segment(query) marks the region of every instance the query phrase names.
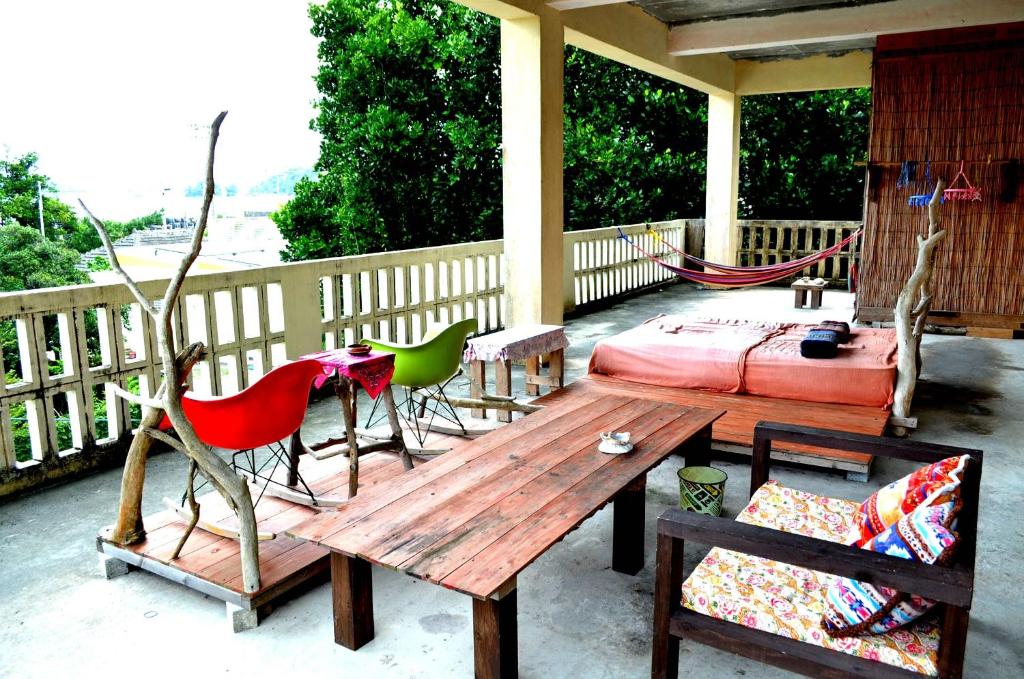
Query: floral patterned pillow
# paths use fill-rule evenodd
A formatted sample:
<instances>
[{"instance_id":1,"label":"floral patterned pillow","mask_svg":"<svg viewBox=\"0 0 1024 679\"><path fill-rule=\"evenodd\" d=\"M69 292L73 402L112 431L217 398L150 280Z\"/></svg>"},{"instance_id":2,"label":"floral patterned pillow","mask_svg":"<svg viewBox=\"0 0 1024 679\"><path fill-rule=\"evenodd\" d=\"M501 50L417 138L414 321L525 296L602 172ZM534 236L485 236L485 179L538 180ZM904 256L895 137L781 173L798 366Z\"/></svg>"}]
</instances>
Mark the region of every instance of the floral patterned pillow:
<instances>
[{"instance_id":1,"label":"floral patterned pillow","mask_svg":"<svg viewBox=\"0 0 1024 679\"><path fill-rule=\"evenodd\" d=\"M875 586L848 578L836 578L826 592L826 609L822 619L822 626L828 635L835 638L865 633L882 634L913 621L929 610L935 602L913 594L905 594L888 587ZM931 564L946 562L953 554L959 536L954 532L956 516L960 507L959 498L950 498L938 504L924 504L866 543L864 549Z\"/></svg>"},{"instance_id":2,"label":"floral patterned pillow","mask_svg":"<svg viewBox=\"0 0 1024 679\"><path fill-rule=\"evenodd\" d=\"M959 496L959 488L962 478L962 472L969 455L948 458L919 469L875 492L860 505L856 524L851 532L850 543L863 548L875 537L921 506L945 501Z\"/></svg>"}]
</instances>

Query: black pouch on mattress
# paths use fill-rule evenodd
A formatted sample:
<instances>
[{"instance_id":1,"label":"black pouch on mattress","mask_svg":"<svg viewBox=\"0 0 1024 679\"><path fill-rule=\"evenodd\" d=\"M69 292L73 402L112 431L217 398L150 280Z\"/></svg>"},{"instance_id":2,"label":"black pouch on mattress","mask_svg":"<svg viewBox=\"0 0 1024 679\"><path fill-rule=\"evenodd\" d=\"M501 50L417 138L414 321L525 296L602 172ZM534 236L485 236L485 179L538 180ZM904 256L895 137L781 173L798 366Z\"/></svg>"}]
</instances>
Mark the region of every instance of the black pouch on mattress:
<instances>
[{"instance_id":1,"label":"black pouch on mattress","mask_svg":"<svg viewBox=\"0 0 1024 679\"><path fill-rule=\"evenodd\" d=\"M801 357L815 359L824 359L833 358L837 355L838 349L838 334L832 330L821 330L815 329L809 331L806 337L801 341L800 348Z\"/></svg>"},{"instance_id":2,"label":"black pouch on mattress","mask_svg":"<svg viewBox=\"0 0 1024 679\"><path fill-rule=\"evenodd\" d=\"M844 344L850 341L850 327L848 323L839 321L834 321L826 320L811 328L812 331L819 330L834 331L837 335L837 340L839 344Z\"/></svg>"}]
</instances>

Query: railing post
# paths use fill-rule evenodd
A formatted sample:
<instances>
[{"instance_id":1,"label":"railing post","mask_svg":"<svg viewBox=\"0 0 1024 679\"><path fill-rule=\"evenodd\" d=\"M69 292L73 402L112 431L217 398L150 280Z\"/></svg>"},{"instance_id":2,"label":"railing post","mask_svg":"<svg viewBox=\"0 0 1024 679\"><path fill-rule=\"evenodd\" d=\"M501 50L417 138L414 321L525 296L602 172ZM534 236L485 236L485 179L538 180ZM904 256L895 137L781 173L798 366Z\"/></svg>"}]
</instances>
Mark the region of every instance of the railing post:
<instances>
[{"instance_id":1,"label":"railing post","mask_svg":"<svg viewBox=\"0 0 1024 679\"><path fill-rule=\"evenodd\" d=\"M293 360L302 355L322 350L322 326L320 292L320 275L317 267L306 264L298 264L282 268L280 281L283 303L285 346L287 358Z\"/></svg>"},{"instance_id":2,"label":"railing post","mask_svg":"<svg viewBox=\"0 0 1024 679\"><path fill-rule=\"evenodd\" d=\"M562 272L563 308L566 313L573 311L576 307L575 288L575 277L574 246L573 241L570 237L568 231L563 236L563 261Z\"/></svg>"}]
</instances>

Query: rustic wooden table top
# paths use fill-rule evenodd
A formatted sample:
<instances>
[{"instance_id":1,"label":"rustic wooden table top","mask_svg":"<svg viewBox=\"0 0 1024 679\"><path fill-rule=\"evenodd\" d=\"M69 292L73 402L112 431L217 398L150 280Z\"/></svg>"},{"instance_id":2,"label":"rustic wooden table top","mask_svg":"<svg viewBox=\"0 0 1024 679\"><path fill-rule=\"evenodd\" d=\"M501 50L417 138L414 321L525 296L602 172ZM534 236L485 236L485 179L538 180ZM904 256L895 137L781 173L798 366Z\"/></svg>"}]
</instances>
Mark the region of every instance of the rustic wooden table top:
<instances>
[{"instance_id":1,"label":"rustic wooden table top","mask_svg":"<svg viewBox=\"0 0 1024 679\"><path fill-rule=\"evenodd\" d=\"M625 488L723 415L723 411L578 390L570 386L557 403L484 436L464 443L445 455L374 487L333 512L323 513L287 531L290 535L483 599L497 593L524 568ZM608 455L597 451L600 431L630 431L636 448L626 455Z\"/></svg>"}]
</instances>

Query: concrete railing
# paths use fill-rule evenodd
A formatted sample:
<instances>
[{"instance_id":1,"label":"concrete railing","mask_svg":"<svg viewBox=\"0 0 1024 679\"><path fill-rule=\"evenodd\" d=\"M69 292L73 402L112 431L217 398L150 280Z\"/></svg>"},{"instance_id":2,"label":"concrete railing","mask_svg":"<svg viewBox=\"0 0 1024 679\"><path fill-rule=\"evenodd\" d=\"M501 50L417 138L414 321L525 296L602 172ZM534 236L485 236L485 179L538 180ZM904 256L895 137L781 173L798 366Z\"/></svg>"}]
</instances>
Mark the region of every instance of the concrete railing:
<instances>
[{"instance_id":1,"label":"concrete railing","mask_svg":"<svg viewBox=\"0 0 1024 679\"><path fill-rule=\"evenodd\" d=\"M189 275L173 317L176 344L202 341L208 348L208 358L194 368L191 389L201 394L230 394L248 386L273 366L301 354L351 343L365 336L408 342L417 341L429 323L478 317L481 332L497 331L504 323L503 241L490 241L320 260L223 273ZM0 367L7 380L0 380L0 498L63 476L78 474L121 456L141 413L114 395L110 385L151 396L162 378L153 325L122 284L90 285L0 294L0 334L8 348ZM572 272L571 299L566 299L567 308L585 305L670 280L672 275L644 258L619 239L615 227L565 233L566 270ZM671 244L683 247L687 222L682 220L651 225ZM623 229L651 250L661 252L641 224ZM162 294L166 280L142 282L143 292L152 299Z\"/></svg>"},{"instance_id":2,"label":"concrete railing","mask_svg":"<svg viewBox=\"0 0 1024 679\"><path fill-rule=\"evenodd\" d=\"M572 282L565 285L566 308L583 307L628 293L675 280L674 274L652 262L620 238L620 227L608 227L590 230L567 232L564 240L565 272L572 275ZM666 261L678 265L681 257L659 243L647 230L648 224L621 226L621 231L646 250L659 255ZM681 250L687 250L687 227L702 220L673 220L649 225L664 241Z\"/></svg>"},{"instance_id":3,"label":"concrete railing","mask_svg":"<svg viewBox=\"0 0 1024 679\"><path fill-rule=\"evenodd\" d=\"M850 235L862 226L861 222L849 221L758 220L742 220L738 223L739 233L739 245L737 253L737 263L742 266L759 266L794 260L832 246ZM859 252L860 239L837 254L811 266L802 274L845 283L849 270L850 259Z\"/></svg>"}]
</instances>

